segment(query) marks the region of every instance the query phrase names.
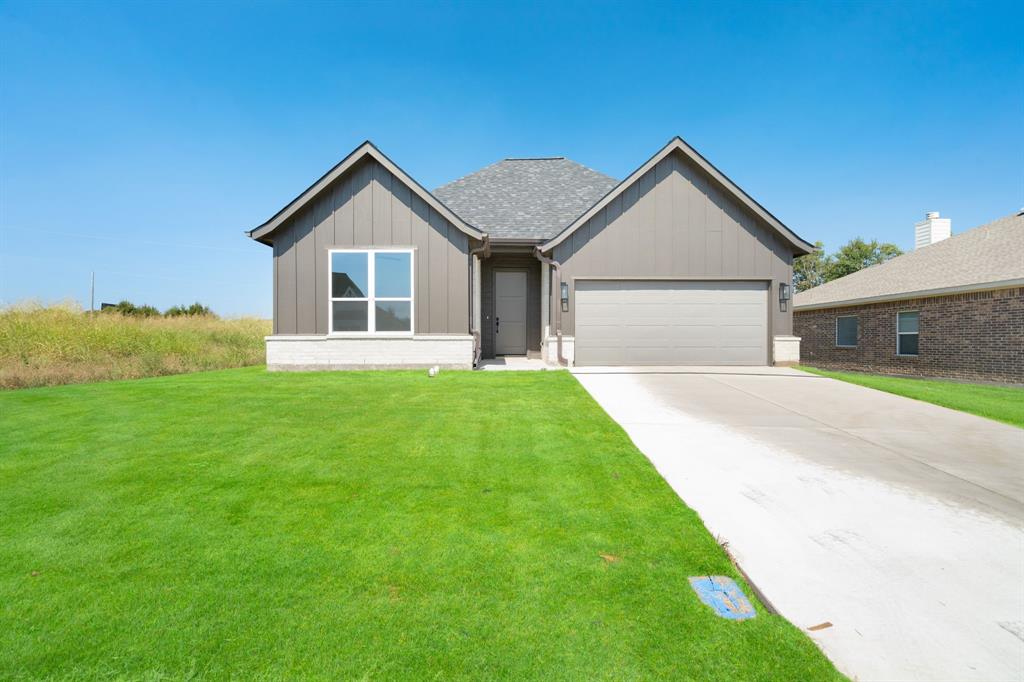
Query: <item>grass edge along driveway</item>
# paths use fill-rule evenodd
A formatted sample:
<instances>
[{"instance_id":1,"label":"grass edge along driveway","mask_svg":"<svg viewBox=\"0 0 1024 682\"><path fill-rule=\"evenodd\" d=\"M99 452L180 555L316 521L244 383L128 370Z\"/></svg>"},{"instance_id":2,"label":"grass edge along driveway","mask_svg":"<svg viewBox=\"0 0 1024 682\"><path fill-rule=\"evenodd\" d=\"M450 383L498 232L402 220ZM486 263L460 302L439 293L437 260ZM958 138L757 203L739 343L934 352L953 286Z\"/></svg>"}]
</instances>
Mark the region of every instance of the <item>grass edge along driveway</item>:
<instances>
[{"instance_id":1,"label":"grass edge along driveway","mask_svg":"<svg viewBox=\"0 0 1024 682\"><path fill-rule=\"evenodd\" d=\"M799 369L815 374L930 403L1002 422L1024 429L1024 388L946 381L934 379L924 379L827 370L801 365Z\"/></svg>"},{"instance_id":2,"label":"grass edge along driveway","mask_svg":"<svg viewBox=\"0 0 1024 682\"><path fill-rule=\"evenodd\" d=\"M760 615L743 623L720 619L699 601L686 582L689 575L724 574L744 583L696 514L682 503L623 432L567 372L507 373L444 372L430 380L425 372L274 373L248 368L160 378L24 390L0 394L0 671L1 678L407 678L813 680L841 678L805 633L756 604Z\"/></svg>"}]
</instances>

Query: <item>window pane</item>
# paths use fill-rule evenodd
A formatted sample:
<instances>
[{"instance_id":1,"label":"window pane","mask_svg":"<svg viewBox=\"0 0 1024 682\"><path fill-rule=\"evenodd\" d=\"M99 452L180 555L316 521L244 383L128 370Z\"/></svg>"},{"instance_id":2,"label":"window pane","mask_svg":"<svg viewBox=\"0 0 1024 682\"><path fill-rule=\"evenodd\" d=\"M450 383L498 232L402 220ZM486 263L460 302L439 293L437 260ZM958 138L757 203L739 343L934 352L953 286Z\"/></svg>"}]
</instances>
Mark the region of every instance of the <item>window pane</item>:
<instances>
[{"instance_id":1,"label":"window pane","mask_svg":"<svg viewBox=\"0 0 1024 682\"><path fill-rule=\"evenodd\" d=\"M902 312L898 314L898 332L909 332L916 333L919 331L918 327L919 321L917 312Z\"/></svg>"},{"instance_id":2,"label":"window pane","mask_svg":"<svg viewBox=\"0 0 1024 682\"><path fill-rule=\"evenodd\" d=\"M375 298L394 298L411 297L410 262L411 254L407 253L377 252L375 256Z\"/></svg>"},{"instance_id":3,"label":"window pane","mask_svg":"<svg viewBox=\"0 0 1024 682\"><path fill-rule=\"evenodd\" d=\"M368 302L358 301L333 301L332 305L333 309L333 322L332 331L339 332L363 332L368 331Z\"/></svg>"},{"instance_id":4,"label":"window pane","mask_svg":"<svg viewBox=\"0 0 1024 682\"><path fill-rule=\"evenodd\" d=\"M857 339L858 317L837 317L836 344L840 346L857 346Z\"/></svg>"},{"instance_id":5,"label":"window pane","mask_svg":"<svg viewBox=\"0 0 1024 682\"><path fill-rule=\"evenodd\" d=\"M332 298L364 298L368 296L368 255L364 253L332 253L331 258L332 276Z\"/></svg>"},{"instance_id":6,"label":"window pane","mask_svg":"<svg viewBox=\"0 0 1024 682\"><path fill-rule=\"evenodd\" d=\"M918 355L918 334L900 334L898 337L898 353L902 355Z\"/></svg>"},{"instance_id":7,"label":"window pane","mask_svg":"<svg viewBox=\"0 0 1024 682\"><path fill-rule=\"evenodd\" d=\"M411 331L411 303L407 301L378 301L375 306L376 320L375 318L376 331L380 332Z\"/></svg>"}]
</instances>

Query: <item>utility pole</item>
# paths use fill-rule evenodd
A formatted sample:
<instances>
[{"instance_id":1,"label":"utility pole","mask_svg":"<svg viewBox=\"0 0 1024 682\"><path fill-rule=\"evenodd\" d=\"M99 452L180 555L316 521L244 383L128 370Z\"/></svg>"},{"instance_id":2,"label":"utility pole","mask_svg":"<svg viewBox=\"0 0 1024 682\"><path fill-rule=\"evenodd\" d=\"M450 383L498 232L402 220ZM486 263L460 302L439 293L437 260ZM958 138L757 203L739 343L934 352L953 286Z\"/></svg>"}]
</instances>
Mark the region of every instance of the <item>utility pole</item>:
<instances>
[{"instance_id":1,"label":"utility pole","mask_svg":"<svg viewBox=\"0 0 1024 682\"><path fill-rule=\"evenodd\" d=\"M94 313L95 293L95 273L93 270L91 273L90 304L90 314Z\"/></svg>"}]
</instances>

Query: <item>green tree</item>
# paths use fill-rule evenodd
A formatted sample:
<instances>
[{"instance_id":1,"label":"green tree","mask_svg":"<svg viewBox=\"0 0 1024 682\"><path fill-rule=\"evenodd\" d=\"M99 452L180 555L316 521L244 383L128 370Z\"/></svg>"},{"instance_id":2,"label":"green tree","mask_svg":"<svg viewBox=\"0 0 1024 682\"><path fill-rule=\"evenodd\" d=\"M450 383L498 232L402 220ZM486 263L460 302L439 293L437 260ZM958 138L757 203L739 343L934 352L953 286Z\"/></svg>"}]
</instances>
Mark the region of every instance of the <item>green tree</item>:
<instances>
[{"instance_id":1,"label":"green tree","mask_svg":"<svg viewBox=\"0 0 1024 682\"><path fill-rule=\"evenodd\" d=\"M830 281L845 276L869 266L882 263L902 254L901 249L892 243L880 243L875 240L866 242L858 236L842 247L833 255L826 281Z\"/></svg>"},{"instance_id":2,"label":"green tree","mask_svg":"<svg viewBox=\"0 0 1024 682\"><path fill-rule=\"evenodd\" d=\"M824 244L818 240L815 244L815 250L809 254L795 258L793 265L793 281L794 287L797 292L803 291L819 285L825 282L830 260L824 251Z\"/></svg>"},{"instance_id":3,"label":"green tree","mask_svg":"<svg viewBox=\"0 0 1024 682\"><path fill-rule=\"evenodd\" d=\"M793 264L793 282L795 290L799 292L845 276L869 266L882 263L902 254L901 249L892 243L879 243L876 239L866 243L862 238L858 237L853 239L833 254L827 255L824 251L822 241L815 242L815 251L810 254L796 258Z\"/></svg>"}]
</instances>

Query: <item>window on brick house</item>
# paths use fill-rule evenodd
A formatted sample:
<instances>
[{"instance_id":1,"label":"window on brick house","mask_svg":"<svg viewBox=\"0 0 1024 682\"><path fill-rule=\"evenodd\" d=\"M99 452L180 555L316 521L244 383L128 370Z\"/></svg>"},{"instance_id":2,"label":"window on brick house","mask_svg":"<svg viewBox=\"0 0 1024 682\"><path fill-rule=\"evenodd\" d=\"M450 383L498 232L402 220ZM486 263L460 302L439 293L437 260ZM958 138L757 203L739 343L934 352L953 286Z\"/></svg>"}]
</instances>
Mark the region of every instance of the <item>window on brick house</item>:
<instances>
[{"instance_id":1,"label":"window on brick house","mask_svg":"<svg viewBox=\"0 0 1024 682\"><path fill-rule=\"evenodd\" d=\"M836 336L835 343L837 347L856 347L858 334L858 316L841 316L836 318Z\"/></svg>"},{"instance_id":2,"label":"window on brick house","mask_svg":"<svg viewBox=\"0 0 1024 682\"><path fill-rule=\"evenodd\" d=\"M919 314L916 310L907 312L899 312L897 315L897 354L904 356L917 356L919 347Z\"/></svg>"}]
</instances>

